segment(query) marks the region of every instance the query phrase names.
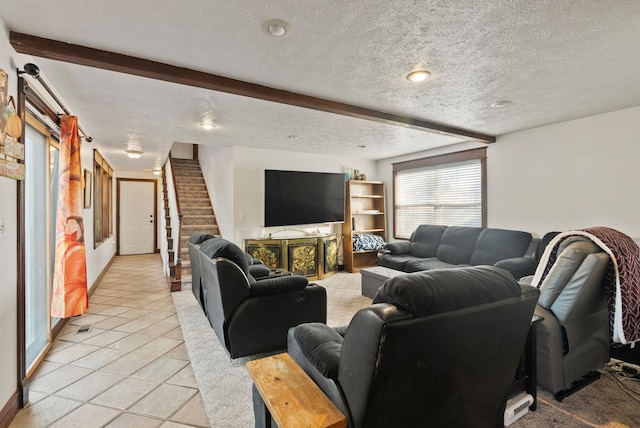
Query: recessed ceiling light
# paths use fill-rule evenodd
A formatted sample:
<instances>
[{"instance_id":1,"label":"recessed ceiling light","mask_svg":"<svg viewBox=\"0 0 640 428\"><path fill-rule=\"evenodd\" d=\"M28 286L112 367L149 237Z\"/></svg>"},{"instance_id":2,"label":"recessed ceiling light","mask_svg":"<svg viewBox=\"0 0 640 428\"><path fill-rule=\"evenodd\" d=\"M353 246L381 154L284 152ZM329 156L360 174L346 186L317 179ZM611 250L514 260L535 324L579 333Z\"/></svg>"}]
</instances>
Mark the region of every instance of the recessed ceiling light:
<instances>
[{"instance_id":1,"label":"recessed ceiling light","mask_svg":"<svg viewBox=\"0 0 640 428\"><path fill-rule=\"evenodd\" d=\"M268 35L279 38L286 36L290 31L290 24L285 21L278 19L271 19L273 20L266 21L263 25L263 29Z\"/></svg>"},{"instance_id":2,"label":"recessed ceiling light","mask_svg":"<svg viewBox=\"0 0 640 428\"><path fill-rule=\"evenodd\" d=\"M411 72L405 77L409 80L413 82L420 82L425 80L431 76L431 72L430 72L426 70L417 70L412 72Z\"/></svg>"},{"instance_id":3,"label":"recessed ceiling light","mask_svg":"<svg viewBox=\"0 0 640 428\"><path fill-rule=\"evenodd\" d=\"M138 150L126 150L127 154L130 158L135 159L139 158L142 156L143 152Z\"/></svg>"},{"instance_id":4,"label":"recessed ceiling light","mask_svg":"<svg viewBox=\"0 0 640 428\"><path fill-rule=\"evenodd\" d=\"M153 170L153 174L156 174L154 175L160 176L162 173L163 172L159 169L155 169Z\"/></svg>"},{"instance_id":5,"label":"recessed ceiling light","mask_svg":"<svg viewBox=\"0 0 640 428\"><path fill-rule=\"evenodd\" d=\"M276 24L273 24L269 25L268 30L270 34L276 37L280 37L285 35L286 34L286 30L283 26Z\"/></svg>"},{"instance_id":6,"label":"recessed ceiling light","mask_svg":"<svg viewBox=\"0 0 640 428\"><path fill-rule=\"evenodd\" d=\"M299 138L299 136L297 135L288 135L287 138L291 140L294 140Z\"/></svg>"},{"instance_id":7,"label":"recessed ceiling light","mask_svg":"<svg viewBox=\"0 0 640 428\"><path fill-rule=\"evenodd\" d=\"M503 108L508 106L512 104L512 101L510 100L499 100L501 101L496 101L490 104L491 107L494 108Z\"/></svg>"},{"instance_id":8,"label":"recessed ceiling light","mask_svg":"<svg viewBox=\"0 0 640 428\"><path fill-rule=\"evenodd\" d=\"M215 128L216 127L213 123L209 122L204 122L200 124L200 127L206 130L211 130Z\"/></svg>"}]
</instances>

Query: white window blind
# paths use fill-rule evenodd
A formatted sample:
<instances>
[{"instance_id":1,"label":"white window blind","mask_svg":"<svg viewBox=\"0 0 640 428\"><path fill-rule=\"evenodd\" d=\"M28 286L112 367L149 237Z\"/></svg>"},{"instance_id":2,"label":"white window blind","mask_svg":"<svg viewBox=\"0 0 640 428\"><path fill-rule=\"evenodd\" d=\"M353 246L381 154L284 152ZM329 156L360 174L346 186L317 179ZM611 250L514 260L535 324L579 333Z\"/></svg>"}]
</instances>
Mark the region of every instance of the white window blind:
<instances>
[{"instance_id":1,"label":"white window blind","mask_svg":"<svg viewBox=\"0 0 640 428\"><path fill-rule=\"evenodd\" d=\"M483 163L481 159L470 159L465 161L398 170L395 172L394 189L394 208L395 238L408 239L413 231L421 224L427 224L467 226L474 226L479 227L483 225Z\"/></svg>"}]
</instances>

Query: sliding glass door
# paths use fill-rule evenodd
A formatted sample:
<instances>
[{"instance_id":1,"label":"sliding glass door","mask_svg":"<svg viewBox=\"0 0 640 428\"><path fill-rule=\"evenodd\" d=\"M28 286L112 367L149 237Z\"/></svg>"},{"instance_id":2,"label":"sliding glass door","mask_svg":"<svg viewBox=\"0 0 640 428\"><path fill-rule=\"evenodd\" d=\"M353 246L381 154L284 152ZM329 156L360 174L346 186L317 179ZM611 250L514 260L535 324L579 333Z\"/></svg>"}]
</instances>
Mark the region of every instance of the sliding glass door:
<instances>
[{"instance_id":1,"label":"sliding glass door","mask_svg":"<svg viewBox=\"0 0 640 428\"><path fill-rule=\"evenodd\" d=\"M59 150L57 142L43 125L34 119L28 117L25 135L25 162L26 166L25 185L25 325L26 365L28 375L32 372L48 349L51 342L52 321L49 315L49 306L53 273L55 233L55 219L57 196L58 156Z\"/></svg>"}]
</instances>

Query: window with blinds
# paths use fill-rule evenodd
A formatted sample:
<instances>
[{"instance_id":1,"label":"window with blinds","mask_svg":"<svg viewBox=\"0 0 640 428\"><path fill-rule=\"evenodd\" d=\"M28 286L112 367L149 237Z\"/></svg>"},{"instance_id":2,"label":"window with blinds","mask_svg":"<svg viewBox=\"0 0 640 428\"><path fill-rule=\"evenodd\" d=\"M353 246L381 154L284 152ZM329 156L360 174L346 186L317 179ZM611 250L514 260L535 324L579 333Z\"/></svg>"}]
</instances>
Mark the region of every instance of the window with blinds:
<instances>
[{"instance_id":1,"label":"window with blinds","mask_svg":"<svg viewBox=\"0 0 640 428\"><path fill-rule=\"evenodd\" d=\"M470 151L394 164L394 237L400 239L408 239L413 231L422 224L469 226L481 227L486 225L485 184L485 148Z\"/></svg>"}]
</instances>

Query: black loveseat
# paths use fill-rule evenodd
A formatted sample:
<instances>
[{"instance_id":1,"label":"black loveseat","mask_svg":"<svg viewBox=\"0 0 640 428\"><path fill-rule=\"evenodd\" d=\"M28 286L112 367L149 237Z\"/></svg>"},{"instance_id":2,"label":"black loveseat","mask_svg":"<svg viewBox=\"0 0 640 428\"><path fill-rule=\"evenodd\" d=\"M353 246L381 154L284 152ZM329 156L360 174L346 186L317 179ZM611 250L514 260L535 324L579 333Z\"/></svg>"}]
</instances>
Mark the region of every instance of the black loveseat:
<instances>
[{"instance_id":1,"label":"black loveseat","mask_svg":"<svg viewBox=\"0 0 640 428\"><path fill-rule=\"evenodd\" d=\"M538 244L528 232L492 228L428 225L420 225L413 233L408 241L388 243L378 261L378 265L406 272L415 272L436 269L465 266L490 265L506 269L517 279L535 272L537 261L534 257Z\"/></svg>"}]
</instances>

